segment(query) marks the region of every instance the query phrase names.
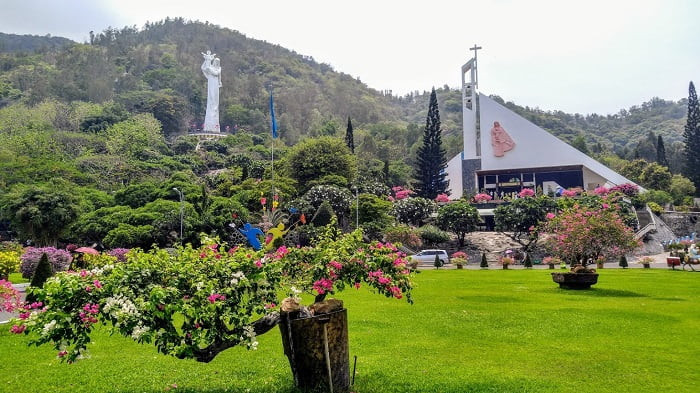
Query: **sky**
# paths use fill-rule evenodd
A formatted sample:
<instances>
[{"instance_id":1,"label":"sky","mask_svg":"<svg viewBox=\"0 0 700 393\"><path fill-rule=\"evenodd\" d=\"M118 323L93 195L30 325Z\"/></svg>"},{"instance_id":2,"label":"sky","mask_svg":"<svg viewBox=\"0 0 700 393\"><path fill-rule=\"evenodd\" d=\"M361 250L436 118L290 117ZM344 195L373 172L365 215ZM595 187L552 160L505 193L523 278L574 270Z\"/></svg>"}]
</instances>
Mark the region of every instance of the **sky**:
<instances>
[{"instance_id":1,"label":"sky","mask_svg":"<svg viewBox=\"0 0 700 393\"><path fill-rule=\"evenodd\" d=\"M688 81L700 82L700 0L480 0L433 0L429 1L361 0L344 1L324 0L206 1L150 0L0 0L0 31L6 33L62 36L86 43L90 31L100 32L108 27L143 26L146 21L157 21L169 16L208 22L238 31L249 37L277 44L330 65L337 71L352 75L376 90L391 90L396 96L446 85L457 89L461 82L460 69L474 54L468 49L476 44L484 48L478 52L479 88L482 93L498 95L519 105L576 113L610 114L656 97L675 101L688 96Z\"/></svg>"}]
</instances>

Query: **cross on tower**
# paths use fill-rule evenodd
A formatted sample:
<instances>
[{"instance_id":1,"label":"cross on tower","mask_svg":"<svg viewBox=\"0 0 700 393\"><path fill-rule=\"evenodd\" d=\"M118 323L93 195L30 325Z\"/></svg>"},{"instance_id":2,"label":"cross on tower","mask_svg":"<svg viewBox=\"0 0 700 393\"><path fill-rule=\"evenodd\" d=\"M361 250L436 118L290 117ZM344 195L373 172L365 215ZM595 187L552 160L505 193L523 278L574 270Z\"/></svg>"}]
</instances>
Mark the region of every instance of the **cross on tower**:
<instances>
[{"instance_id":1,"label":"cross on tower","mask_svg":"<svg viewBox=\"0 0 700 393\"><path fill-rule=\"evenodd\" d=\"M477 55L477 51L483 48L474 44L474 46L468 50L474 50L474 60L475 80L475 87L478 87L478 74Z\"/></svg>"}]
</instances>

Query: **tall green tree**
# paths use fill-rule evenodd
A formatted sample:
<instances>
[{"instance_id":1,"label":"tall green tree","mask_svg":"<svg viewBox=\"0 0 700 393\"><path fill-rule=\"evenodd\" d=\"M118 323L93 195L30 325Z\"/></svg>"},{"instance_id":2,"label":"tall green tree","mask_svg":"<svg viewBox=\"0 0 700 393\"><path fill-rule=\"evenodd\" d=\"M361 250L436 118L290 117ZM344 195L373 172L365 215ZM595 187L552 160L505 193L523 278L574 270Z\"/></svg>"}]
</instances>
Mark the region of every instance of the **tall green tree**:
<instances>
[{"instance_id":1,"label":"tall green tree","mask_svg":"<svg viewBox=\"0 0 700 393\"><path fill-rule=\"evenodd\" d=\"M347 126L345 138L346 144L350 150L353 154L355 153L354 140L353 127L352 125L351 118L348 116Z\"/></svg>"},{"instance_id":2,"label":"tall green tree","mask_svg":"<svg viewBox=\"0 0 700 393\"><path fill-rule=\"evenodd\" d=\"M419 196L430 199L434 199L439 194L446 193L449 182L446 178L447 174L445 170L447 166L446 151L442 148L441 129L441 124L440 117L435 89L433 88L431 93L422 146L418 148L415 173L417 181L416 192Z\"/></svg>"},{"instance_id":3,"label":"tall green tree","mask_svg":"<svg viewBox=\"0 0 700 393\"><path fill-rule=\"evenodd\" d=\"M573 139L571 146L575 148L585 154L590 154L590 152L587 146L584 136L580 134Z\"/></svg>"},{"instance_id":4,"label":"tall green tree","mask_svg":"<svg viewBox=\"0 0 700 393\"><path fill-rule=\"evenodd\" d=\"M693 182L696 187L696 196L700 185L700 106L698 102L697 94L692 80L689 85L688 109L687 114L687 122L685 126L683 135L685 143L685 175Z\"/></svg>"},{"instance_id":5,"label":"tall green tree","mask_svg":"<svg viewBox=\"0 0 700 393\"><path fill-rule=\"evenodd\" d=\"M660 165L668 167L669 165L668 161L666 157L666 153L662 135L658 135L656 147L657 147L657 153L656 162Z\"/></svg>"}]
</instances>

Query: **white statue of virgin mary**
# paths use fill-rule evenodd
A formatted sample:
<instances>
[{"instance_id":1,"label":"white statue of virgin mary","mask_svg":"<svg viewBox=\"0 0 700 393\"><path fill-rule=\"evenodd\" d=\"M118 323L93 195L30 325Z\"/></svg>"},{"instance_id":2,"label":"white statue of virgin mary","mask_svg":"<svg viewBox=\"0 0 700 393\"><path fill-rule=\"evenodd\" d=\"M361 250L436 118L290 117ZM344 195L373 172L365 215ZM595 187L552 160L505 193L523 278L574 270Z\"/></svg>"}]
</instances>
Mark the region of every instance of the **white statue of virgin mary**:
<instances>
[{"instance_id":1,"label":"white statue of virgin mary","mask_svg":"<svg viewBox=\"0 0 700 393\"><path fill-rule=\"evenodd\" d=\"M221 72L220 59L218 58L208 50L206 53L202 53L204 60L201 69L207 79L208 84L207 95L207 102L206 113L203 128L204 131L213 132L220 132L219 115L219 90L222 86L221 81Z\"/></svg>"}]
</instances>

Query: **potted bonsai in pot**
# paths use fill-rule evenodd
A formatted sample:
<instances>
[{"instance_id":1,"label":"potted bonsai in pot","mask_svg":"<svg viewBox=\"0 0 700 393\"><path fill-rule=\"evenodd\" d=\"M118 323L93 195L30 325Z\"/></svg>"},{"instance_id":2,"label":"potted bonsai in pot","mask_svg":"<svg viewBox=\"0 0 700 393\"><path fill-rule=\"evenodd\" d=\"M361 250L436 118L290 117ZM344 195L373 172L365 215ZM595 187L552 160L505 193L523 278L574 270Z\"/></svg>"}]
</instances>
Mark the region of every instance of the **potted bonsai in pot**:
<instances>
[{"instance_id":1,"label":"potted bonsai in pot","mask_svg":"<svg viewBox=\"0 0 700 393\"><path fill-rule=\"evenodd\" d=\"M468 257L466 253L462 251L456 251L458 252L453 253L451 257L451 262L455 265L457 269L463 269L463 267L467 262L468 261Z\"/></svg>"},{"instance_id":2,"label":"potted bonsai in pot","mask_svg":"<svg viewBox=\"0 0 700 393\"><path fill-rule=\"evenodd\" d=\"M542 261L542 263L548 265L548 268L551 270L555 269L555 265L557 265L563 263L560 259L556 257L548 256L549 257L545 257Z\"/></svg>"},{"instance_id":3,"label":"potted bonsai in pot","mask_svg":"<svg viewBox=\"0 0 700 393\"><path fill-rule=\"evenodd\" d=\"M641 244L635 237L632 229L624 223L616 205L607 203L604 197L599 207L594 204L584 205L576 203L556 214L551 213L547 215L547 219L542 225L542 231L551 234L545 241L545 246L551 254L569 262L572 267L570 272L552 273L553 280L559 284L561 288L574 289L586 289L597 282L598 273L588 267L589 261L596 261L601 258L606 260L619 257L634 250Z\"/></svg>"},{"instance_id":4,"label":"potted bonsai in pot","mask_svg":"<svg viewBox=\"0 0 700 393\"><path fill-rule=\"evenodd\" d=\"M509 265L513 264L515 262L513 258L508 256L504 256L499 259L499 262L504 270L507 270Z\"/></svg>"},{"instance_id":5,"label":"potted bonsai in pot","mask_svg":"<svg viewBox=\"0 0 700 393\"><path fill-rule=\"evenodd\" d=\"M201 247L181 246L175 250L155 249L149 251L131 250L125 262L56 274L43 289L34 290L38 303L22 305L19 318L12 321L12 332L30 334L32 344L51 344L61 360L71 362L84 358L96 323L111 325L114 332L142 343L153 343L159 352L179 358L191 358L208 363L224 350L239 345L254 350L258 344L256 337L280 325L283 345L297 386L303 390L349 391L349 371L347 315L341 301L325 298L348 287L367 286L380 295L411 301L413 270L407 266L406 256L390 243L364 243L361 230L342 235L330 225L312 247L282 247L268 251L236 246L228 247L213 239L203 239ZM308 305L304 307L299 296L304 293Z\"/></svg>"},{"instance_id":6,"label":"potted bonsai in pot","mask_svg":"<svg viewBox=\"0 0 700 393\"><path fill-rule=\"evenodd\" d=\"M643 268L648 269L650 268L650 264L653 263L654 259L653 258L649 256L645 256L636 262L643 265Z\"/></svg>"}]
</instances>

